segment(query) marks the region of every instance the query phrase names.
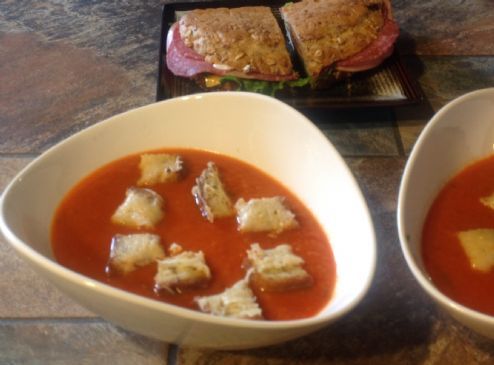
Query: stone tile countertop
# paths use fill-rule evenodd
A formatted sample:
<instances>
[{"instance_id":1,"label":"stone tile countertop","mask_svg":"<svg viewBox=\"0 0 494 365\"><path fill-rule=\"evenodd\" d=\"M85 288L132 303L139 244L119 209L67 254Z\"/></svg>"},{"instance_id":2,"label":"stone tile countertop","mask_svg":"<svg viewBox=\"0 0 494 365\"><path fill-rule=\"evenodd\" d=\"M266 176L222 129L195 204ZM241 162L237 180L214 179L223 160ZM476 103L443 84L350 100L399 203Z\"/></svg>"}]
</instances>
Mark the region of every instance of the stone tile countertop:
<instances>
[{"instance_id":1,"label":"stone tile countertop","mask_svg":"<svg viewBox=\"0 0 494 365\"><path fill-rule=\"evenodd\" d=\"M433 303L418 286L407 267L400 249L396 224L397 193L402 173L410 150L425 124L440 107L457 96L476 89L494 86L494 4L489 0L453 1L425 0L394 0L392 6L401 31L397 46L402 61L425 95L423 102L411 106L341 109L312 109L303 111L327 136L345 158L356 177L368 202L375 225L379 253L377 271L370 290L358 307L341 320L313 334L281 345L247 351L217 351L182 347L157 341L123 330L81 307L41 278L24 263L2 237L0 241L0 364L206 364L298 364L371 365L379 364L422 365L445 364L451 365L494 364L494 341L476 334L455 321ZM162 3L158 1L2 0L0 6L0 192L20 169L45 150L73 133L115 114L154 102L156 93Z\"/></svg>"}]
</instances>

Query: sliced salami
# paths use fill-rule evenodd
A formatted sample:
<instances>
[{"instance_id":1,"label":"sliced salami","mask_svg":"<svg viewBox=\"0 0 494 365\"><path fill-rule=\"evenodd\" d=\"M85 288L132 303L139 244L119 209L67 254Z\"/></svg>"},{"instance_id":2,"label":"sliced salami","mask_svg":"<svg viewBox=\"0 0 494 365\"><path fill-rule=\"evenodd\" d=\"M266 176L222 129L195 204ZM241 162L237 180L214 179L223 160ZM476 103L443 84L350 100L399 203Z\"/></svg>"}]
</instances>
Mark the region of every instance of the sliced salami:
<instances>
[{"instance_id":1,"label":"sliced salami","mask_svg":"<svg viewBox=\"0 0 494 365\"><path fill-rule=\"evenodd\" d=\"M167 46L166 61L168 69L176 76L191 77L203 73L217 73L217 70L210 64L204 61L204 57L200 55L190 48L185 45L180 36L180 33L177 24L174 24L168 33Z\"/></svg>"}]
</instances>

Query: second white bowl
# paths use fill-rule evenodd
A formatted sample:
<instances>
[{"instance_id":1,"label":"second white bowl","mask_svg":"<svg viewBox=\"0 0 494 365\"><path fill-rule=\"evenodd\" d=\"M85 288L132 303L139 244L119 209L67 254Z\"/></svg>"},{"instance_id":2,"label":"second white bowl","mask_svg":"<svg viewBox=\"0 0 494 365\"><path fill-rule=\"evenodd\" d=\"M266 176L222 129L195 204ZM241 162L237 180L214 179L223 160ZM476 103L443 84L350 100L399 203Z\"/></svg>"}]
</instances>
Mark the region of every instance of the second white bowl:
<instances>
[{"instance_id":1,"label":"second white bowl","mask_svg":"<svg viewBox=\"0 0 494 365\"><path fill-rule=\"evenodd\" d=\"M422 288L457 320L481 334L494 338L494 317L484 314L461 305L445 295L431 281L423 263L421 251L422 230L426 216L435 197L448 180L470 163L493 153L494 141L494 87L469 93L454 100L441 109L431 120L420 135L413 149L406 166L400 187L398 203L398 227L401 245L407 264Z\"/></svg>"}]
</instances>

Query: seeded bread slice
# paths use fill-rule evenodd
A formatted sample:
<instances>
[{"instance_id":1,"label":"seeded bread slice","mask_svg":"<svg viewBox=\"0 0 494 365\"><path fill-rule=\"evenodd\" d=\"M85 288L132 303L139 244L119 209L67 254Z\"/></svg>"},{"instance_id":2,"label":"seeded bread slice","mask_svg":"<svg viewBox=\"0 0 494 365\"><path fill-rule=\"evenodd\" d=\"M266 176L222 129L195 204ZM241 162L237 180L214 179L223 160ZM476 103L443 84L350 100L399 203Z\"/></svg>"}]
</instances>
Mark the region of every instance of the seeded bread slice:
<instances>
[{"instance_id":1,"label":"seeded bread slice","mask_svg":"<svg viewBox=\"0 0 494 365\"><path fill-rule=\"evenodd\" d=\"M359 52L376 39L385 19L381 10L383 0L303 0L295 3L290 3L282 7L280 11L290 38L305 68L307 74L317 83L317 79L328 74L335 62L345 59Z\"/></svg>"},{"instance_id":2,"label":"seeded bread slice","mask_svg":"<svg viewBox=\"0 0 494 365\"><path fill-rule=\"evenodd\" d=\"M291 59L287 50L282 32L270 8L265 6L245 6L236 8L220 8L198 9L188 12L179 20L179 27L180 35L185 45L191 48L200 55L205 56L205 61L211 64L220 71L228 71L246 74L263 74L277 76L288 76L293 74Z\"/></svg>"}]
</instances>

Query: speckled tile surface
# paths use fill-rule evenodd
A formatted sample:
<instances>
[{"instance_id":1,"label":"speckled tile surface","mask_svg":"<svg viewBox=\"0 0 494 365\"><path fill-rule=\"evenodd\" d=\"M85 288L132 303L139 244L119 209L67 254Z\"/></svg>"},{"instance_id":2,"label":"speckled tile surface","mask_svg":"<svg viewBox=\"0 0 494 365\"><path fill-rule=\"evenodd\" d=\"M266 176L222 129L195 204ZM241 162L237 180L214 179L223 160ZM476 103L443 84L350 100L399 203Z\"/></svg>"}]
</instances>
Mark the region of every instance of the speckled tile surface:
<instances>
[{"instance_id":1,"label":"speckled tile surface","mask_svg":"<svg viewBox=\"0 0 494 365\"><path fill-rule=\"evenodd\" d=\"M31 33L8 33L0 36L0 73L5 75L0 87L0 97L4 101L0 108L0 152L11 153L39 152L87 125L124 110L131 105L125 105L133 90L131 83L127 75L116 66L104 59L95 55L92 51L80 49L61 41L47 43L43 38Z\"/></svg>"},{"instance_id":2,"label":"speckled tile surface","mask_svg":"<svg viewBox=\"0 0 494 365\"><path fill-rule=\"evenodd\" d=\"M411 151L417 139L425 126L427 121L434 115L431 105L427 103L423 103L417 106L400 108L395 110L396 120L399 132L401 142L403 147L404 153L409 154Z\"/></svg>"},{"instance_id":3,"label":"speckled tile surface","mask_svg":"<svg viewBox=\"0 0 494 365\"><path fill-rule=\"evenodd\" d=\"M30 320L17 322L0 320L0 363L7 365L91 365L95 364L146 365L159 365L166 364L167 354L167 346L162 343L124 331L107 323L99 321L88 321L68 320L62 321Z\"/></svg>"},{"instance_id":4,"label":"speckled tile surface","mask_svg":"<svg viewBox=\"0 0 494 365\"><path fill-rule=\"evenodd\" d=\"M438 365L461 365L465 364L492 365L494 353L491 342L472 333L439 314L434 318L426 318L431 325L421 328L416 325L417 316L409 318L407 333L396 333L396 328L405 324L403 320L390 321L388 326L373 331L372 341L368 341L360 336L360 323L368 326L377 324L367 322L365 318L361 318L359 323L355 321L353 323L341 321L319 332L281 346L247 351L233 352L210 351L198 349L183 349L179 352L177 364L182 365L205 365L209 364L230 365L238 364L247 365L257 364L264 365L279 365L283 364L294 365L306 364L317 365L383 365L394 364L417 365L427 364Z\"/></svg>"},{"instance_id":5,"label":"speckled tile surface","mask_svg":"<svg viewBox=\"0 0 494 365\"><path fill-rule=\"evenodd\" d=\"M397 193L406 159L422 129L438 109L456 97L476 89L494 86L494 4L489 0L453 1L393 0L393 9L401 30L397 47L408 72L419 84L425 96L422 104L392 108L303 110L346 158L369 204L377 235L378 257L376 275L364 300L343 319L314 334L283 344L263 349L227 352L173 347L168 352L168 345L127 332L106 322L78 305L42 279L0 237L0 364L204 364L240 364L435 365L494 365L494 342L476 334L456 322L434 304L421 289L406 266L399 244L396 223ZM154 102L157 82L162 0L127 1L43 0L2 0L0 6L0 192L20 169L40 153L69 135L119 112Z\"/></svg>"},{"instance_id":6,"label":"speckled tile surface","mask_svg":"<svg viewBox=\"0 0 494 365\"><path fill-rule=\"evenodd\" d=\"M1 234L0 237L0 318L25 318L48 317L95 317L95 315L74 302L61 293L52 285L42 278L25 262L5 240ZM16 158L0 157L0 193L16 174L32 160L31 158Z\"/></svg>"},{"instance_id":7,"label":"speckled tile surface","mask_svg":"<svg viewBox=\"0 0 494 365\"><path fill-rule=\"evenodd\" d=\"M425 55L494 55L494 7L491 1L461 1L419 0L413 2L413 7L408 0L392 0L395 17L400 26L402 42L399 48L401 52Z\"/></svg>"},{"instance_id":8,"label":"speckled tile surface","mask_svg":"<svg viewBox=\"0 0 494 365\"><path fill-rule=\"evenodd\" d=\"M419 80L426 98L423 104L411 107L395 108L395 115L405 152L409 153L416 139L422 130L426 122L442 107L450 101L464 94L480 89L494 86L494 57L464 57L450 56L444 57L430 56L418 58L412 56L403 58L411 74Z\"/></svg>"},{"instance_id":9,"label":"speckled tile surface","mask_svg":"<svg viewBox=\"0 0 494 365\"><path fill-rule=\"evenodd\" d=\"M3 21L0 36L0 72L3 76L0 88L0 153L18 153L41 152L58 141L83 128L120 112L154 102L155 96L158 54L160 5L156 2L120 3L69 2L49 1L40 2L22 1L2 1L0 5L0 17Z\"/></svg>"},{"instance_id":10,"label":"speckled tile surface","mask_svg":"<svg viewBox=\"0 0 494 365\"><path fill-rule=\"evenodd\" d=\"M51 317L55 318L60 317L95 317L95 314L85 309L61 293L56 288L41 277L24 261L17 254L5 241L2 236L0 240L0 292L2 293L0 297L0 318L18 318Z\"/></svg>"},{"instance_id":11,"label":"speckled tile surface","mask_svg":"<svg viewBox=\"0 0 494 365\"><path fill-rule=\"evenodd\" d=\"M418 77L428 102L435 111L453 99L464 94L475 90L494 86L494 62L492 57L463 57L450 56L446 57L422 57L424 72Z\"/></svg>"},{"instance_id":12,"label":"speckled tile surface","mask_svg":"<svg viewBox=\"0 0 494 365\"><path fill-rule=\"evenodd\" d=\"M0 176L0 192L2 192L20 170L21 170L34 159L30 157L16 158L10 158L6 157L4 158L0 157L0 169L1 173Z\"/></svg>"},{"instance_id":13,"label":"speckled tile surface","mask_svg":"<svg viewBox=\"0 0 494 365\"><path fill-rule=\"evenodd\" d=\"M393 125L394 118L392 113L387 109L341 110L323 110L305 110L304 114L319 127L329 140L333 143L340 153L346 156L397 156L400 152L400 146L397 142L396 135Z\"/></svg>"}]
</instances>

